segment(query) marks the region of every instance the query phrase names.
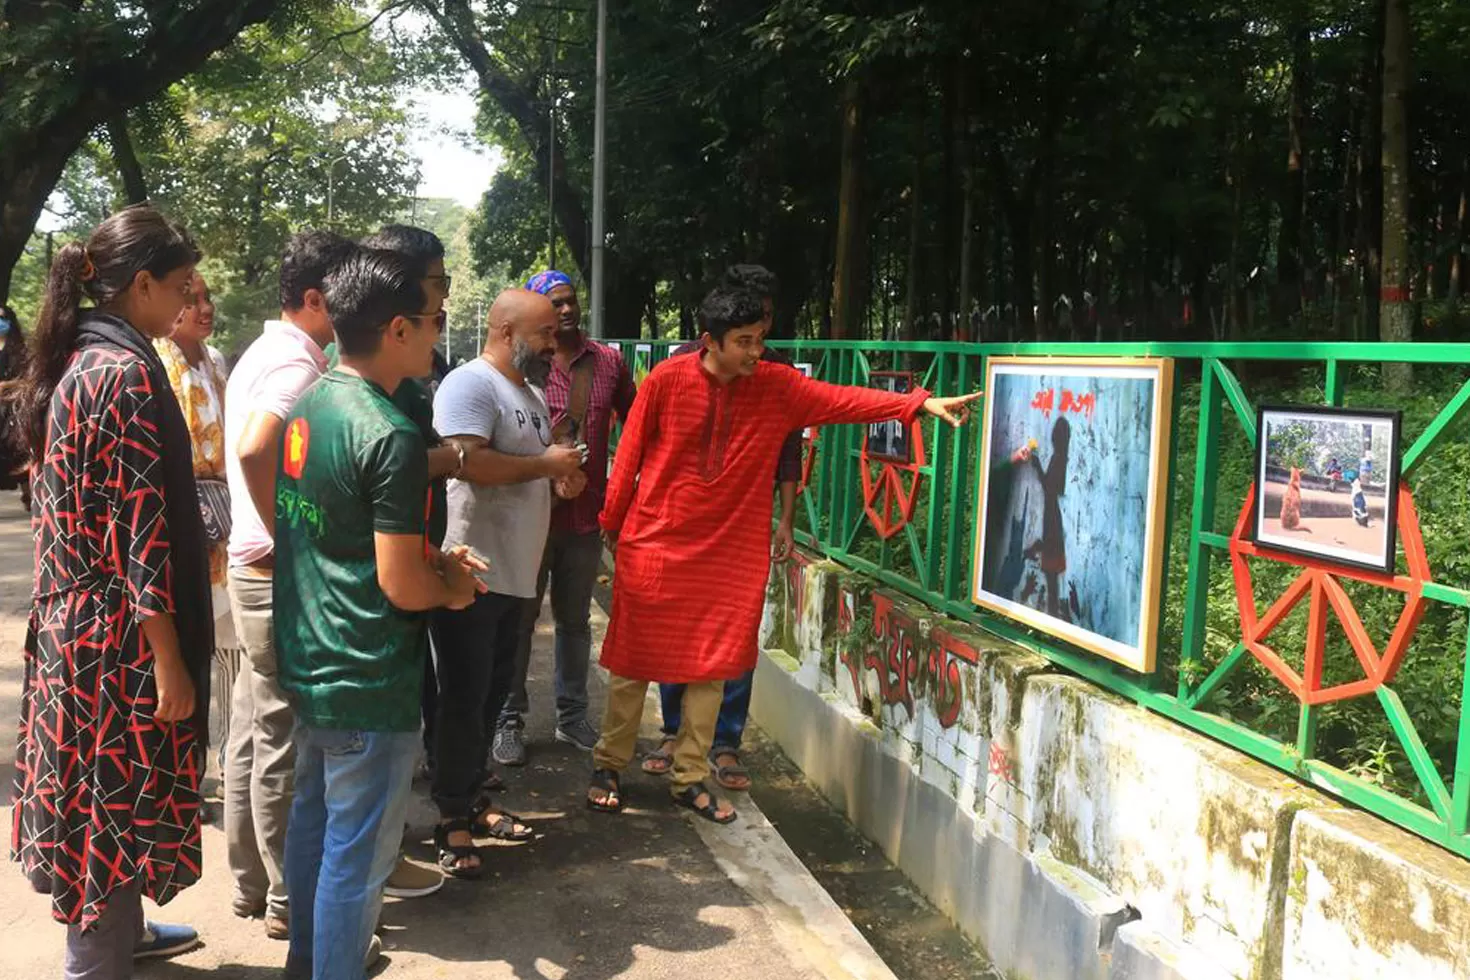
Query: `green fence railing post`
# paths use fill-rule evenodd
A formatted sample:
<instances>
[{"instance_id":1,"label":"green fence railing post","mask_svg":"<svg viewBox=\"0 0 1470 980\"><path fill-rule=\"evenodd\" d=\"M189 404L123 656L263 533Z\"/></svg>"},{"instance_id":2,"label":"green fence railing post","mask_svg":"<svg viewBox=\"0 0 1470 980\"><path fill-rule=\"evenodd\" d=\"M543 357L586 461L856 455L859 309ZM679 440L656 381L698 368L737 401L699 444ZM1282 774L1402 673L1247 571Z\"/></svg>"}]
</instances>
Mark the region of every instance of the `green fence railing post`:
<instances>
[{"instance_id":1,"label":"green fence railing post","mask_svg":"<svg viewBox=\"0 0 1470 980\"><path fill-rule=\"evenodd\" d=\"M973 436L984 416L983 398L975 412L976 424L963 426L956 432L955 449L950 461L943 595L947 600L969 602L968 578L972 544L968 528L956 517L962 514L972 487L971 480L975 465L971 460ZM962 353L957 356L956 384L955 393L960 394L971 392L976 383L971 367L971 357Z\"/></svg>"},{"instance_id":2,"label":"green fence railing post","mask_svg":"<svg viewBox=\"0 0 1470 980\"><path fill-rule=\"evenodd\" d=\"M925 530L925 567L923 571L924 582L931 591L942 591L939 586L943 558L942 545L946 523L956 523L957 514L952 485L940 479L945 473L959 432L937 421L934 425L936 434L934 450L929 461L932 468L929 484L927 518ZM949 354L938 354L934 368L933 393L943 396L951 394Z\"/></svg>"},{"instance_id":3,"label":"green fence railing post","mask_svg":"<svg viewBox=\"0 0 1470 980\"><path fill-rule=\"evenodd\" d=\"M1179 696L1181 700L1188 697L1191 680L1190 675L1204 660L1209 579L1212 551L1202 539L1203 535L1214 531L1219 434L1222 418L1222 395L1218 387L1213 358L1205 361L1202 373L1200 416L1197 447L1183 630L1183 642L1179 666Z\"/></svg>"}]
</instances>

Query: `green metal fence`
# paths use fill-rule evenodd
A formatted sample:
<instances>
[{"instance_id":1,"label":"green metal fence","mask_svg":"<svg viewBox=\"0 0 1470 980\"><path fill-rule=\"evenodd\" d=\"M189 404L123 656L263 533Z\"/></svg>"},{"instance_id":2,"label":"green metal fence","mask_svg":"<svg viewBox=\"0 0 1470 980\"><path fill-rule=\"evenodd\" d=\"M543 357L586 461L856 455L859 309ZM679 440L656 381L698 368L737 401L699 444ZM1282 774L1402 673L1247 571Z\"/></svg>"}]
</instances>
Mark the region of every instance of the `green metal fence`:
<instances>
[{"instance_id":1,"label":"green metal fence","mask_svg":"<svg viewBox=\"0 0 1470 980\"><path fill-rule=\"evenodd\" d=\"M989 345L944 343L778 342L795 361L813 363L816 377L829 382L864 385L873 370L907 370L936 395L978 390L988 356L1169 357L1176 367L1165 540L1172 542L1164 567L1182 607L1160 618L1159 671L1145 676L976 608L971 601L972 519L979 435L978 422L956 430L931 422L925 426L925 482L914 520L889 541L878 541L865 517L861 488L863 426L835 426L822 429L813 475L799 505L798 538L803 544L910 597L1009 639L1126 698L1275 766L1460 854L1470 858L1470 637L1455 671L1460 698L1452 774L1446 781L1392 683L1373 691L1422 791L1410 799L1320 760L1316 739L1322 706L1300 704L1293 739L1254 730L1211 711L1212 703L1253 657L1241 642L1219 657L1207 651L1207 603L1211 588L1229 580L1229 525L1243 500L1222 500L1218 493L1225 446L1254 450L1257 415L1238 377L1289 366L1320 371L1322 402L1343 406L1350 376L1358 365L1393 363L1470 367L1470 344L1174 343ZM1421 432L1406 432L1400 470L1406 478L1455 435L1454 426L1470 408L1470 381L1464 381ZM1470 593L1459 583L1433 582L1423 587L1426 600L1470 610ZM624 355L639 370L664 359L674 344L625 342ZM1181 397L1184 385L1198 385L1198 399Z\"/></svg>"}]
</instances>

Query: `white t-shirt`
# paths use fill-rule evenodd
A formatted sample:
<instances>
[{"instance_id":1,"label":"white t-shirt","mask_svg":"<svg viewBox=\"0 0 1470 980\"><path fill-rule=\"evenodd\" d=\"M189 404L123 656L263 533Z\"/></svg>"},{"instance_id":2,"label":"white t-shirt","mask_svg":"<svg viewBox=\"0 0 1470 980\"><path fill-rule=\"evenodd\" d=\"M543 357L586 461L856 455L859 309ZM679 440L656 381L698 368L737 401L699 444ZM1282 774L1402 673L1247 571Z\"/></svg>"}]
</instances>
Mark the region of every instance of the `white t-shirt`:
<instances>
[{"instance_id":1,"label":"white t-shirt","mask_svg":"<svg viewBox=\"0 0 1470 980\"><path fill-rule=\"evenodd\" d=\"M262 410L285 420L301 395L326 371L327 361L324 352L304 331L285 321L266 321L262 336L251 344L229 377L225 398L226 476L230 491L232 524L228 551L231 568L257 563L273 554L273 541L251 499L240 464L238 442L251 415Z\"/></svg>"},{"instance_id":2,"label":"white t-shirt","mask_svg":"<svg viewBox=\"0 0 1470 980\"><path fill-rule=\"evenodd\" d=\"M500 486L480 486L454 479L448 483L446 548L466 543L488 561L490 571L483 577L492 593L533 598L549 528L552 490L548 479L539 478L523 483ZM440 384L435 397L435 430L445 437L472 436L486 439L490 448L507 455L540 456L552 443L550 414L542 392L528 384L516 385L483 358L477 358L452 371Z\"/></svg>"}]
</instances>

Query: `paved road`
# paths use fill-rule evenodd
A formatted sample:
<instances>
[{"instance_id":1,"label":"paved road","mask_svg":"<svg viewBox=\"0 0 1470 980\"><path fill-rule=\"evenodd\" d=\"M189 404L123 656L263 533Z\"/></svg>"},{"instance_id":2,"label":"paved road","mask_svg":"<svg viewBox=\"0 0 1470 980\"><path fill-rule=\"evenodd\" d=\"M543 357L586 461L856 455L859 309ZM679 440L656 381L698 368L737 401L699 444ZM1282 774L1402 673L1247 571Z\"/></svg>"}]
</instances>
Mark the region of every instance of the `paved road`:
<instances>
[{"instance_id":1,"label":"paved road","mask_svg":"<svg viewBox=\"0 0 1470 980\"><path fill-rule=\"evenodd\" d=\"M531 765L510 775L505 805L532 821L542 836L529 844L498 847L489 854L490 875L481 883L453 882L428 899L388 902L384 913L387 965L379 975L397 978L521 978L525 980L715 977L785 980L852 975L831 970L831 962L864 962L879 977L884 970L845 919L810 925L836 907L810 882L793 930L791 914L762 905L723 872L688 816L670 806L664 786L638 774L626 786L631 809L617 818L589 812L581 804L590 757L549 739L549 637L544 619L532 678ZM286 945L265 939L260 923L235 919L229 912L229 881L220 829L204 829L206 876L157 916L168 921L187 921L201 929L206 945L172 962L148 964L140 977L177 980L206 975L217 980L276 980ZM16 498L0 496L0 719L16 718L31 564L31 535ZM0 871L0 918L8 941L0 945L0 978L40 978L58 975L64 930L49 919L48 900L31 892L13 865ZM431 862L427 841L432 817L421 786L416 786L411 855ZM826 953L803 954L801 941L824 932ZM0 738L7 786L14 746ZM779 854L768 865L792 870Z\"/></svg>"}]
</instances>

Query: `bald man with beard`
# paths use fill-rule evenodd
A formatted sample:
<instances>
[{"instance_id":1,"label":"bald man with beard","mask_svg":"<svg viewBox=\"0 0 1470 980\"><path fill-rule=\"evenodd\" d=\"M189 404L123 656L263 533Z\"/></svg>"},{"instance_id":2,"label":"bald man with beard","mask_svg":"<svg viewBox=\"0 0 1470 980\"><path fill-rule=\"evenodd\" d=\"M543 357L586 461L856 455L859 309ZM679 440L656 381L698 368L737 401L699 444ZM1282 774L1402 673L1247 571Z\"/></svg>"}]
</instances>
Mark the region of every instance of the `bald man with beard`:
<instances>
[{"instance_id":1,"label":"bald man with beard","mask_svg":"<svg viewBox=\"0 0 1470 980\"><path fill-rule=\"evenodd\" d=\"M497 717L514 675L519 625L536 594L537 576L548 532L553 493L573 498L584 488L583 449L553 444L550 414L542 392L555 355L556 314L550 299L533 292L514 288L501 293L490 309L485 346L480 356L451 372L441 383L434 401L434 428L460 452L462 466L448 488L448 520L444 548L466 545L488 563L487 592L466 610L431 618L439 686L436 729L436 769L431 793L442 817L434 833L440 869L454 877L474 879L483 873L474 838L529 839L532 828L490 805L486 791L489 738L485 719Z\"/></svg>"}]
</instances>

